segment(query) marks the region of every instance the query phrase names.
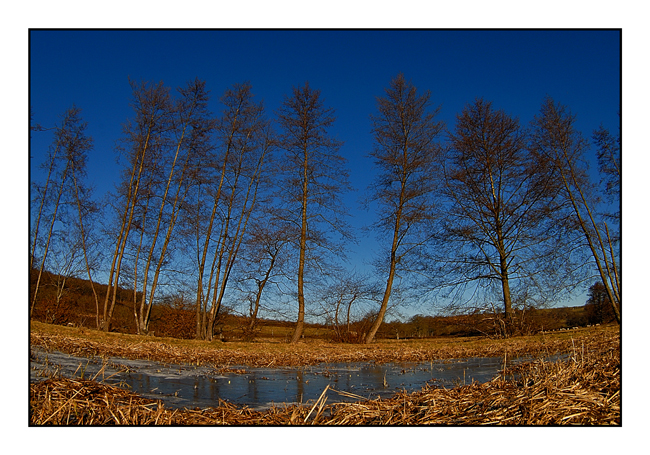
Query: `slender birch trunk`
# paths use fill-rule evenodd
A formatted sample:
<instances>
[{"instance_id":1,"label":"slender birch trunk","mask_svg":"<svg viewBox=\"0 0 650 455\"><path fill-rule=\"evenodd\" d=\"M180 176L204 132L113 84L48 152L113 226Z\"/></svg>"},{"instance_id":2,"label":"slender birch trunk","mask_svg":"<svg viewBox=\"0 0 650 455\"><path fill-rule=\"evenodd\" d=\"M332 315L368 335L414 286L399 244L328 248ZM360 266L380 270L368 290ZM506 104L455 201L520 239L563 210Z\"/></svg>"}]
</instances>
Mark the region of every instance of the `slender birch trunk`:
<instances>
[{"instance_id":1,"label":"slender birch trunk","mask_svg":"<svg viewBox=\"0 0 650 455\"><path fill-rule=\"evenodd\" d=\"M116 302L122 264L125 255L138 201L141 196L141 186L146 185L144 181L146 172L152 172L156 164L152 149L153 143L159 140L166 127L165 122L169 112L169 100L168 91L161 83L153 87L143 83L138 87L132 82L135 100L134 107L136 114L135 123L126 125L125 132L128 150L127 155L131 158L132 163L122 209L120 231L116 239L116 245L111 265L106 295L104 301L104 309L102 327L105 332L109 331Z\"/></svg>"},{"instance_id":2,"label":"slender birch trunk","mask_svg":"<svg viewBox=\"0 0 650 455\"><path fill-rule=\"evenodd\" d=\"M99 298L92 279L91 268L88 258L88 248L86 242L86 231L84 227L82 202L81 200L77 176L73 169L73 180L74 184L76 205L77 205L78 217L84 260L85 267L93 295L96 309L96 328L100 329L99 314Z\"/></svg>"},{"instance_id":3,"label":"slender birch trunk","mask_svg":"<svg viewBox=\"0 0 650 455\"><path fill-rule=\"evenodd\" d=\"M128 237L131 230L133 218L137 200L140 181L144 167L144 155L147 149L149 138L149 133L142 151L139 155L139 160L135 161L133 170L138 172L133 172L131 178L123 214L120 232L117 239L116 247L112 262L104 305L104 312L103 316L102 327L105 332L109 332L119 286L119 281L121 266L125 251Z\"/></svg>"},{"instance_id":4,"label":"slender birch trunk","mask_svg":"<svg viewBox=\"0 0 650 455\"><path fill-rule=\"evenodd\" d=\"M196 313L197 317L197 336L208 341L212 339L215 326L227 287L229 278L245 235L249 218L256 205L257 194L265 157L270 145L266 138L268 126L263 117L263 108L252 101L251 86L243 83L228 90L221 99L226 108L218 129L222 134L224 149L223 163L218 179L211 213L200 256L198 275ZM213 231L220 208L223 213L222 223L219 227L219 235L216 241L216 247L212 252ZM211 264L206 287L205 278L207 260L211 253ZM226 185L230 188L227 197L223 197ZM197 245L201 237L197 230Z\"/></svg>"},{"instance_id":5,"label":"slender birch trunk","mask_svg":"<svg viewBox=\"0 0 650 455\"><path fill-rule=\"evenodd\" d=\"M40 201L38 214L36 220L35 228L33 236L31 256L30 259L30 273L34 266L35 256L41 218L42 216L51 180L56 164L57 156L60 150L61 146L60 142L57 140L57 144L54 148L54 153L50 155L49 160L48 173L41 197Z\"/></svg>"},{"instance_id":6,"label":"slender birch trunk","mask_svg":"<svg viewBox=\"0 0 650 455\"><path fill-rule=\"evenodd\" d=\"M362 342L371 343L384 320L392 293L398 268L404 269L403 261L414 252L414 248L426 240L417 234L417 226L427 224L433 216L433 184L435 177L435 164L440 152L435 140L443 127L442 123L435 120L438 110L430 111L430 93L417 94L417 89L399 73L385 90L385 97L377 97L377 114L371 116L374 145L371 155L380 171L375 180L369 199L378 202L382 222L377 225L378 229L392 231L388 269L385 288L377 317Z\"/></svg>"},{"instance_id":7,"label":"slender birch trunk","mask_svg":"<svg viewBox=\"0 0 650 455\"><path fill-rule=\"evenodd\" d=\"M398 249L400 245L400 235L402 219L402 213L404 202L406 182L403 177L401 186L399 203L395 218L392 243L390 253L390 259L389 272L379 312L364 340L367 345L373 341L378 330L384 320L392 290L398 259Z\"/></svg>"},{"instance_id":8,"label":"slender birch trunk","mask_svg":"<svg viewBox=\"0 0 650 455\"><path fill-rule=\"evenodd\" d=\"M296 343L303 335L306 311L305 292L305 280L310 264L325 266L325 258L316 252L342 255L334 242L320 235L319 226L323 228L323 232L336 232L344 237L350 237L342 217L346 214L345 209L339 198L339 194L344 190L349 188L347 171L344 167L345 159L337 153L343 143L330 137L327 130L335 121L332 109L324 107L319 91L311 89L307 82L303 87L298 88L294 87L292 95L286 97L278 113L280 127L282 131L279 143L286 153L283 165L283 187L279 186L280 198L285 205L283 213L284 219L301 228L297 243L298 255L297 292L298 316L291 342Z\"/></svg>"},{"instance_id":9,"label":"slender birch trunk","mask_svg":"<svg viewBox=\"0 0 650 455\"><path fill-rule=\"evenodd\" d=\"M298 288L298 316L294 332L290 343L295 343L299 341L303 334L304 330L305 306L304 289L304 278L307 232L308 232L307 221L308 189L309 178L308 174L309 164L309 157L307 148L305 146L304 151L303 174L302 190L301 213L301 227L299 245L299 258L297 284Z\"/></svg>"},{"instance_id":10,"label":"slender birch trunk","mask_svg":"<svg viewBox=\"0 0 650 455\"><path fill-rule=\"evenodd\" d=\"M54 208L54 210L48 230L46 242L40 267L39 268L38 276L32 299L30 311L30 317L32 316L40 284L49 250L55 223L57 219L57 214L65 186L69 167L69 163L66 163L56 197Z\"/></svg>"},{"instance_id":11,"label":"slender birch trunk","mask_svg":"<svg viewBox=\"0 0 650 455\"><path fill-rule=\"evenodd\" d=\"M618 274L615 257L608 228L605 222L596 219L593 202L586 193L589 189L589 182L583 170L578 167L585 144L579 133L573 129L575 118L562 106L547 98L542 106L540 115L536 117L534 122L535 128L534 145L542 153L549 157L559 174L565 196L570 204L578 226L587 243L600 277L611 303L617 322L621 323L621 299ZM605 231L607 242L604 241L601 230Z\"/></svg>"},{"instance_id":12,"label":"slender birch trunk","mask_svg":"<svg viewBox=\"0 0 650 455\"><path fill-rule=\"evenodd\" d=\"M213 335L214 327L223 299L230 275L233 268L246 233L251 214L256 207L257 197L260 182L266 156L270 147L269 143L262 144L262 149L253 173L249 178L245 196L241 204L241 211L238 217L238 223L234 233L231 237L231 241L225 265L223 274L220 273L222 258L219 259L219 269L216 277L215 288L213 294L213 301L209 317L207 339L211 340ZM226 235L223 238L223 245L225 246ZM232 206L234 199L233 197L230 205Z\"/></svg>"},{"instance_id":13,"label":"slender birch trunk","mask_svg":"<svg viewBox=\"0 0 650 455\"><path fill-rule=\"evenodd\" d=\"M137 324L137 331L144 334L148 334L149 317L158 279L167 248L169 244L169 240L175 224L180 191L183 185L183 177L187 168L187 164L191 154L188 150L181 177L178 181L178 188L171 209L171 218L168 224L164 243L158 257L154 278L147 306L147 295L148 277L163 220L165 209L168 204L168 195L174 176L176 165L183 143L188 126L187 122L183 124L180 138L177 143L175 153L171 165L164 192L162 196L155 229L153 233L151 241L148 247L148 256L145 265L142 283L141 298ZM191 111L188 117L188 122L191 117Z\"/></svg>"}]
</instances>

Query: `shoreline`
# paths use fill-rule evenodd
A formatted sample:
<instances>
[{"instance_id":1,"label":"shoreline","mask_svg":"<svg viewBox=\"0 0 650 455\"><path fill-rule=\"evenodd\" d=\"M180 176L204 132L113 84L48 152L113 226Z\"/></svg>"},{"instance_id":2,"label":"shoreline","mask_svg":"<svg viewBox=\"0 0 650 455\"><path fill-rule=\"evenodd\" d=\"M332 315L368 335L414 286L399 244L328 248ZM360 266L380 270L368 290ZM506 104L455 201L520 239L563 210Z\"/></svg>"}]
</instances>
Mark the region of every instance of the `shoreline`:
<instances>
[{"instance_id":1,"label":"shoreline","mask_svg":"<svg viewBox=\"0 0 650 455\"><path fill-rule=\"evenodd\" d=\"M152 424L185 425L477 425L489 424L516 425L621 425L620 332L617 327L601 327L569 334L547 335L542 341L534 337L523 339L456 341L450 346L449 341L434 340L406 343L397 351L394 343L381 341L369 346L348 345L336 347L334 343L309 341L295 345L272 345L268 343L252 343L255 352L247 351L244 342L202 346L193 342L175 345L170 342L129 338L128 342L101 343L91 339L95 334L75 337L73 333L59 334L33 331L30 343L50 349L65 348L70 351L102 356L119 351L137 358L154 358L165 362L182 357L197 365L210 362L225 368L232 365L296 364L308 365L329 353L329 359L344 357L366 361L374 355L377 362L411 359L428 360L434 357L459 358L458 353L479 352L512 355L521 350L533 356L548 352L570 354L565 361L549 362L539 359L509 368L507 372L517 374L518 379L496 378L486 383L475 383L448 389L428 386L411 393L398 392L393 398L327 404L328 386L312 405L280 405L265 411L258 411L219 400L217 406L205 409L169 409L160 401L148 399L120 388L85 379L52 378L30 385L30 425L148 425Z\"/></svg>"}]
</instances>

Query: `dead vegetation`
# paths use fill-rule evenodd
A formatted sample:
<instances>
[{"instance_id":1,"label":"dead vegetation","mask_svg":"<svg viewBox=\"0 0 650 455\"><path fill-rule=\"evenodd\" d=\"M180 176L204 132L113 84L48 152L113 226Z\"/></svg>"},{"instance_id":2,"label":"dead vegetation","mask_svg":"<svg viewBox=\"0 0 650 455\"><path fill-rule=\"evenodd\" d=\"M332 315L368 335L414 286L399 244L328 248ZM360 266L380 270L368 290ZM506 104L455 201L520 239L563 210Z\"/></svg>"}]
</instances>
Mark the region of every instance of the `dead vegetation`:
<instances>
[{"instance_id":1,"label":"dead vegetation","mask_svg":"<svg viewBox=\"0 0 650 455\"><path fill-rule=\"evenodd\" d=\"M620 333L616 330L602 330L545 340L538 348L538 353L556 351L570 354L565 361L549 362L539 358L529 363L518 365L504 372L504 376L483 384L474 383L449 389L431 387L412 393L400 393L389 399L364 400L361 396L355 403L326 403L331 394L352 395L346 392L326 388L316 402L306 405L276 406L266 411L257 411L222 401L215 407L206 409L168 409L162 402L143 398L126 390L91 380L54 378L30 385L30 425L465 425L621 425ZM323 354L320 344L314 352L298 349L299 353L249 352L242 358L239 350L195 350L193 359L214 361L219 358L222 365L294 364L318 361ZM188 354L187 349L162 345L156 347L142 343L124 347L124 351L116 352L116 346L104 347L114 355L132 355L179 360ZM97 355L103 350L96 342L58 338L54 335L33 334L32 341L51 349L67 348L77 354L81 352ZM425 359L445 354L455 357L478 348L457 349L439 347L429 353L424 346L402 351L395 356ZM391 360L390 349L381 346L367 351L349 352L348 359L358 361L373 355L383 355L382 360ZM506 345L509 354L523 350L530 341L522 340ZM484 354L495 355L498 349L488 343ZM335 351L334 356L341 357L343 352ZM516 379L505 379L514 373ZM502 344L500 354L505 352Z\"/></svg>"},{"instance_id":2,"label":"dead vegetation","mask_svg":"<svg viewBox=\"0 0 650 455\"><path fill-rule=\"evenodd\" d=\"M185 363L195 365L212 365L219 368L238 366L254 367L315 365L321 363L368 362L384 363L389 362L427 361L475 357L498 357L506 355L510 358L522 356L543 357L571 352L576 341L580 343L590 343L593 337L618 336L618 326L608 326L542 335L504 339L492 339L480 337L430 339L426 340L384 340L368 345L335 343L317 339L304 341L294 345L265 341L252 343L238 342L227 343L215 342L209 343L193 340L180 340L121 334L106 334L93 330L52 326L38 324L33 326L30 335L30 345L78 356L119 357L131 359L155 360L167 363Z\"/></svg>"}]
</instances>

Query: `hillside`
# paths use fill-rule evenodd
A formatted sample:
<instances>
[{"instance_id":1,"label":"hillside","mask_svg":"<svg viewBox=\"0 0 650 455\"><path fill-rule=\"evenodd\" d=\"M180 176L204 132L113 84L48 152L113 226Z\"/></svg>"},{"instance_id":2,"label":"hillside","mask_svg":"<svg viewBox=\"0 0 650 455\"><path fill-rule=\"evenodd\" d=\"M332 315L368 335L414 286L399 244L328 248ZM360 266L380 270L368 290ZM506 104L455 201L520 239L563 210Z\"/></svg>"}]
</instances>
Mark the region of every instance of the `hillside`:
<instances>
[{"instance_id":1,"label":"hillside","mask_svg":"<svg viewBox=\"0 0 650 455\"><path fill-rule=\"evenodd\" d=\"M60 277L46 272L43 277L32 319L45 323L93 328L97 327L96 318L97 310L92 288L88 280L70 278L66 280L64 289L57 300L57 286L63 282ZM406 321L384 323L377 334L378 337L395 339L468 336L491 336L498 332L494 314L481 313L472 315L439 316L417 315ZM592 308L587 306L540 309L532 309L525 312L517 312L518 333L527 334L577 327L603 322L611 322L607 317L598 320ZM153 306L150 328L155 335L185 339L194 339L196 323L195 309L191 305L175 300ZM132 290L120 288L118 294L112 325L113 332L136 334L132 303L139 295L134 296ZM348 332L337 335L333 329L322 324L307 324L305 338L329 338L352 342L357 341L370 323L369 318L352 323ZM216 328L222 340L244 340L248 318L232 314L222 314ZM293 321L261 319L255 336L259 338L285 340L289 338L293 330ZM94 283L101 311L107 286ZM32 272L31 279L33 288L37 274Z\"/></svg>"}]
</instances>

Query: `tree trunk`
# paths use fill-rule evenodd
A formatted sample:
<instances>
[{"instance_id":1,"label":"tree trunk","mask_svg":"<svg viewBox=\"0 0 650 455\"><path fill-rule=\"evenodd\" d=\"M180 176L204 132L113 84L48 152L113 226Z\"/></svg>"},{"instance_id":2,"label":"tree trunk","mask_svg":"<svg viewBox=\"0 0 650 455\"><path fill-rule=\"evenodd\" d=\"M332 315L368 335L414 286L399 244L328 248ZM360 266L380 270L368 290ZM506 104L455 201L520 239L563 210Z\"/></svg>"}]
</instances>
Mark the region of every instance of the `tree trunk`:
<instances>
[{"instance_id":1,"label":"tree trunk","mask_svg":"<svg viewBox=\"0 0 650 455\"><path fill-rule=\"evenodd\" d=\"M99 298L95 289L93 280L91 274L91 270L88 259L86 241L86 235L84 227L82 211L82 206L76 174L74 172L74 166L73 168L73 179L75 191L75 195L78 212L78 217L82 246L82 250L84 257L85 266L91 288L94 298L96 309L96 328L100 329L99 314Z\"/></svg>"},{"instance_id":2,"label":"tree trunk","mask_svg":"<svg viewBox=\"0 0 650 455\"><path fill-rule=\"evenodd\" d=\"M149 299L147 305L147 285L149 270L153 260L154 249L158 240L161 228L165 208L168 204L168 195L174 179L178 157L179 157L189 124L189 119L192 119L193 106L188 115L188 120L183 124L181 134L176 145L176 149L167 180L164 192L162 197L155 230L152 238L143 278L139 318L140 326L140 330L147 334L148 332L149 318L161 269L163 264L178 214L178 204L183 202L187 193L187 186L185 191L181 197L181 191L183 186L191 156L191 150L187 151L174 197L173 203L171 205L171 213L164 240L158 259L150 292Z\"/></svg>"},{"instance_id":3,"label":"tree trunk","mask_svg":"<svg viewBox=\"0 0 650 455\"><path fill-rule=\"evenodd\" d=\"M495 221L496 226L497 244L497 248L499 255L499 273L502 290L504 308L505 322L504 337L508 337L512 332L514 324L514 319L509 279L508 260L508 254L506 250L502 223L498 214ZM501 196L497 197L494 189L494 185L492 185L494 201L495 206L501 206ZM490 173L491 183L493 181Z\"/></svg>"},{"instance_id":4,"label":"tree trunk","mask_svg":"<svg viewBox=\"0 0 650 455\"><path fill-rule=\"evenodd\" d=\"M39 290L41 278L43 273L51 239L60 203L63 193L69 167L67 163L63 173L62 180L60 184L54 209L54 211L50 225L44 252L40 267L35 289L34 290L30 311L30 318L31 318L34 308L38 291Z\"/></svg>"},{"instance_id":5,"label":"tree trunk","mask_svg":"<svg viewBox=\"0 0 650 455\"><path fill-rule=\"evenodd\" d=\"M298 318L291 343L295 343L303 336L304 326L305 305L304 296L304 274L306 247L307 227L308 175L308 153L306 147L304 150L303 175L302 202L300 246L298 277Z\"/></svg>"},{"instance_id":6,"label":"tree trunk","mask_svg":"<svg viewBox=\"0 0 650 455\"><path fill-rule=\"evenodd\" d=\"M218 310L213 311L211 310L207 316L207 322L204 337L205 341L211 342L213 339L214 330L214 326L216 321L217 315Z\"/></svg>"},{"instance_id":7,"label":"tree trunk","mask_svg":"<svg viewBox=\"0 0 650 455\"><path fill-rule=\"evenodd\" d=\"M304 236L301 236L300 254L298 276L298 317L293 335L290 343L295 343L300 340L303 334L304 328L305 304L304 295L304 277L303 279L305 260L305 241Z\"/></svg>"},{"instance_id":8,"label":"tree trunk","mask_svg":"<svg viewBox=\"0 0 650 455\"><path fill-rule=\"evenodd\" d=\"M395 269L396 263L394 257L390 259L391 261L390 271L380 309L378 315L366 337L364 343L369 344L373 342L376 333L383 322L387 308L392 289L393 280L394 280Z\"/></svg>"},{"instance_id":9,"label":"tree trunk","mask_svg":"<svg viewBox=\"0 0 650 455\"><path fill-rule=\"evenodd\" d=\"M132 223L144 166L144 159L149 143L151 131L151 125L149 124L143 147L134 161L133 168L131 174L120 234L118 235L116 247L110 272L106 295L104 303L104 311L102 325L103 332L109 332L113 312L116 301L116 297L120 275L121 265ZM109 301L112 290L113 295L109 308ZM115 282L113 286L113 277L115 277Z\"/></svg>"},{"instance_id":10,"label":"tree trunk","mask_svg":"<svg viewBox=\"0 0 650 455\"><path fill-rule=\"evenodd\" d=\"M251 316L251 320L249 326L249 331L252 333L255 328L257 320L257 316L263 291L270 277L272 271L274 267L277 255L277 249L276 252L272 257L268 268L262 281L258 285L258 291L255 298L254 307Z\"/></svg>"},{"instance_id":11,"label":"tree trunk","mask_svg":"<svg viewBox=\"0 0 650 455\"><path fill-rule=\"evenodd\" d=\"M366 345L370 343L374 340L376 333L383 322L385 315L392 290L392 288L396 267L398 260L397 255L397 251L399 244L399 240L401 221L402 207L404 199L405 187L405 183L403 180L400 198L400 202L396 216L395 223L394 233L391 250L391 259L389 273L383 298L379 313L364 341Z\"/></svg>"},{"instance_id":12,"label":"tree trunk","mask_svg":"<svg viewBox=\"0 0 650 455\"><path fill-rule=\"evenodd\" d=\"M503 300L504 304L505 324L506 331L503 335L506 337L512 334L514 323L514 316L512 306L511 295L508 274L506 258L501 256L501 281Z\"/></svg>"}]
</instances>

